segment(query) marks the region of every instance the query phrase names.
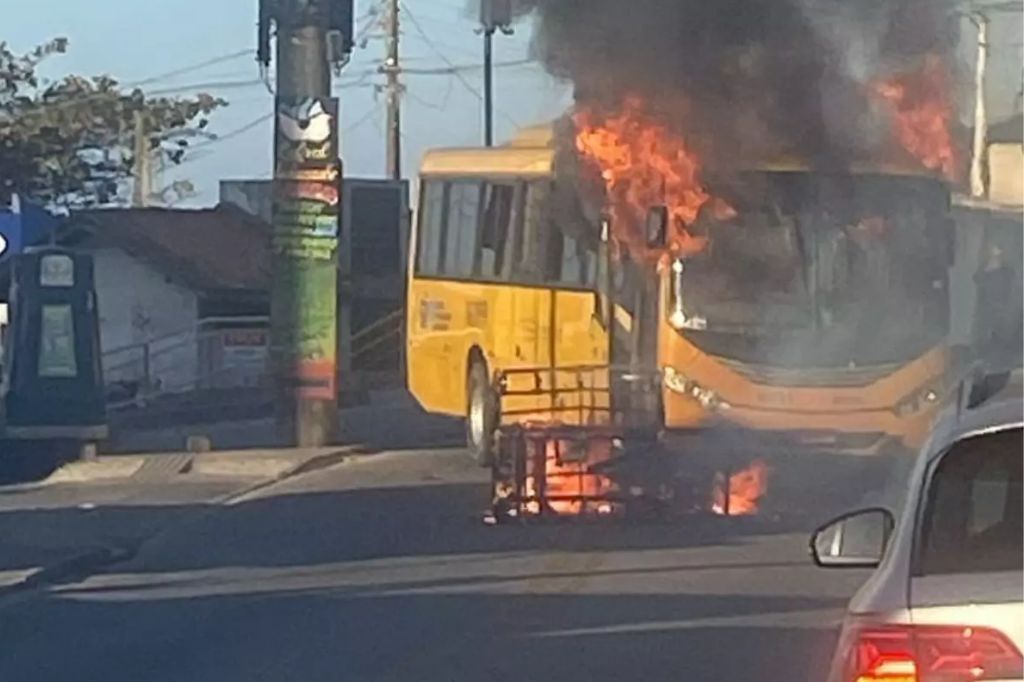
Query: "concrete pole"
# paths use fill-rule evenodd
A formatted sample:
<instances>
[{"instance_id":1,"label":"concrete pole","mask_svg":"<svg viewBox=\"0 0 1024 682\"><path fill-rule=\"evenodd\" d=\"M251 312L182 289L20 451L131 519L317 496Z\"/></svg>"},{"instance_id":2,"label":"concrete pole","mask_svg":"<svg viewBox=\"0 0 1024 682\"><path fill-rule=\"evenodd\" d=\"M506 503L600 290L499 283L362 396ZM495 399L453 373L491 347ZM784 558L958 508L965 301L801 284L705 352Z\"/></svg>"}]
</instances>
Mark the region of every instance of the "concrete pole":
<instances>
[{"instance_id":1,"label":"concrete pole","mask_svg":"<svg viewBox=\"0 0 1024 682\"><path fill-rule=\"evenodd\" d=\"M337 418L337 269L335 260L321 259L274 246L274 279L271 297L271 322L279 425L285 438L298 447L321 447L332 438ZM306 0L286 2L278 6L276 55L278 100L286 105L309 99L323 100L330 97L331 74L326 41L326 27L317 14L301 11ZM278 190L298 183L289 174L288 164L275 154L275 238L289 239L296 229L292 207L284 210ZM326 385L310 389L311 374L313 379ZM276 127L281 127L281 116L276 116Z\"/></svg>"},{"instance_id":2,"label":"concrete pole","mask_svg":"<svg viewBox=\"0 0 1024 682\"><path fill-rule=\"evenodd\" d=\"M983 198L987 196L987 175L986 170L988 126L986 100L987 63L988 51L988 32L989 20L984 14L978 13L971 16L971 20L977 29L977 51L975 77L975 97L974 130L970 176L971 193L973 198Z\"/></svg>"}]
</instances>

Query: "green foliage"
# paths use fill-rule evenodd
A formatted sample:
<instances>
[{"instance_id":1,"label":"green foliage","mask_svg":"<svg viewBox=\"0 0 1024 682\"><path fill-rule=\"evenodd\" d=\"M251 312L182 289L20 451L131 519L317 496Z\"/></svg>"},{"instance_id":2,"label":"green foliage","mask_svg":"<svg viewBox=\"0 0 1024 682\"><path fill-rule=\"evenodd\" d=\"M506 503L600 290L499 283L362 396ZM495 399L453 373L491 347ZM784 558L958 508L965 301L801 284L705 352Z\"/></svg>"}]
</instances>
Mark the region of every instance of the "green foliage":
<instances>
[{"instance_id":1,"label":"green foliage","mask_svg":"<svg viewBox=\"0 0 1024 682\"><path fill-rule=\"evenodd\" d=\"M104 205L114 202L131 174L138 116L147 137L143 144L158 162L180 163L189 151L191 138L212 136L205 132L209 114L227 102L204 93L190 98L146 98L140 89L126 90L110 76L85 77L72 74L52 83L43 80L37 73L41 61L66 51L68 43L61 37L22 55L13 54L6 44L0 41L0 202L16 192L46 203L68 206Z\"/></svg>"}]
</instances>

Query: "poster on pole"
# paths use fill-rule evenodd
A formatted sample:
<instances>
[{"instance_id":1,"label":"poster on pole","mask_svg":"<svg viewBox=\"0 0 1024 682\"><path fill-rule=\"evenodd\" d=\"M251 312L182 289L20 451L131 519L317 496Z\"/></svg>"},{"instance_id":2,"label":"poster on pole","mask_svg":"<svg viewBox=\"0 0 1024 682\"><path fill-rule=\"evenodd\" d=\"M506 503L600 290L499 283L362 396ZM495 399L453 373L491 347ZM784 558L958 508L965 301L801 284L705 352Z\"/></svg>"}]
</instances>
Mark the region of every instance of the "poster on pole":
<instances>
[{"instance_id":1,"label":"poster on pole","mask_svg":"<svg viewBox=\"0 0 1024 682\"><path fill-rule=\"evenodd\" d=\"M281 377L300 399L335 400L337 392L337 269L342 167L338 159L337 117L338 101L334 98L281 98L276 105L275 174L273 198L274 225L272 242L275 264L272 315L272 346Z\"/></svg>"}]
</instances>

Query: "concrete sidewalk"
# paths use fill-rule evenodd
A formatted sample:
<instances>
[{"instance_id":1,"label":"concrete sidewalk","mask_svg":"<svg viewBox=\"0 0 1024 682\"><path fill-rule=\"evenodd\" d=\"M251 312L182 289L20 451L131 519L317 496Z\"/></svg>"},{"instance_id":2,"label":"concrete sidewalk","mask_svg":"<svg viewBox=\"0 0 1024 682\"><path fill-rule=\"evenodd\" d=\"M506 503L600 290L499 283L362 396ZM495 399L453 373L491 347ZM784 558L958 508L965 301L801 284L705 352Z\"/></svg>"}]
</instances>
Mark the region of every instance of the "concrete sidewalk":
<instances>
[{"instance_id":1,"label":"concrete sidewalk","mask_svg":"<svg viewBox=\"0 0 1024 682\"><path fill-rule=\"evenodd\" d=\"M144 541L171 527L186 523L239 496L305 472L331 466L352 455L352 448L326 448L189 454L183 453L99 457L95 460L69 463L42 482L0 488L0 596L38 585L59 583L131 556Z\"/></svg>"},{"instance_id":2,"label":"concrete sidewalk","mask_svg":"<svg viewBox=\"0 0 1024 682\"><path fill-rule=\"evenodd\" d=\"M460 420L425 413L406 390L373 391L369 404L338 410L339 435L337 443L341 445L355 445L378 450L413 449L459 445L464 437ZM274 419L265 418L212 424L179 424L158 428L136 429L115 429L111 451L119 453L148 452L171 452L183 449L187 439L193 435L208 438L214 450L236 450L254 448L279 448L285 445L277 433Z\"/></svg>"}]
</instances>

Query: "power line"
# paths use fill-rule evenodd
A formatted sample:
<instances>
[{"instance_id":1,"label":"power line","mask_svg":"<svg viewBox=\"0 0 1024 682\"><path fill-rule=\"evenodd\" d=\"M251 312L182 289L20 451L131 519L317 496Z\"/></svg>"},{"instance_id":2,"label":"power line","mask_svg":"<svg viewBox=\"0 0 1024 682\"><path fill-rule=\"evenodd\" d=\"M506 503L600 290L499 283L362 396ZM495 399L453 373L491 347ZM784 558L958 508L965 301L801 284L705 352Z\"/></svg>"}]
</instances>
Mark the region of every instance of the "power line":
<instances>
[{"instance_id":1,"label":"power line","mask_svg":"<svg viewBox=\"0 0 1024 682\"><path fill-rule=\"evenodd\" d=\"M375 115L379 113L383 106L379 101L377 104L351 124L342 129L342 133L343 135L354 131L372 119Z\"/></svg>"},{"instance_id":2,"label":"power line","mask_svg":"<svg viewBox=\"0 0 1024 682\"><path fill-rule=\"evenodd\" d=\"M142 80L123 84L123 87L137 87L173 78L204 69L204 68L254 54L254 50L250 49L246 49L227 54L200 62L174 70L146 78Z\"/></svg>"},{"instance_id":3,"label":"power line","mask_svg":"<svg viewBox=\"0 0 1024 682\"><path fill-rule=\"evenodd\" d=\"M484 102L484 96L462 73L468 70L477 70L483 68L482 64L465 65L459 66L452 62L434 43L413 14L409 10L406 4L402 2L402 6L414 28L428 46L447 65L447 69L420 69L420 75L437 74L449 74L455 76L467 91L480 101ZM514 126L519 126L518 122L504 110L496 109L502 116ZM503 67L516 66L532 62L533 60L526 59L502 64ZM415 74L417 70L409 69L404 73ZM498 64L492 66L497 69Z\"/></svg>"},{"instance_id":4,"label":"power line","mask_svg":"<svg viewBox=\"0 0 1024 682\"><path fill-rule=\"evenodd\" d=\"M146 85L200 70L206 67L232 60L253 53L253 50L241 50L200 62L167 72L136 81L124 83L115 83L119 89L136 88ZM49 102L42 105L49 110L57 110L73 106L77 106L109 96L122 97L126 95L120 91L103 91L90 93L79 97L57 102ZM161 94L161 91L155 91L148 94ZM167 94L172 93L175 89L168 89ZM190 89L186 87L182 90Z\"/></svg>"},{"instance_id":5,"label":"power line","mask_svg":"<svg viewBox=\"0 0 1024 682\"><path fill-rule=\"evenodd\" d=\"M400 2L402 8L408 16L414 28L431 50L451 69L455 69L455 65L437 46L427 34L419 22L404 2ZM462 76L460 71L454 70L452 72L465 88L479 100L483 100L483 95L471 84Z\"/></svg>"}]
</instances>

